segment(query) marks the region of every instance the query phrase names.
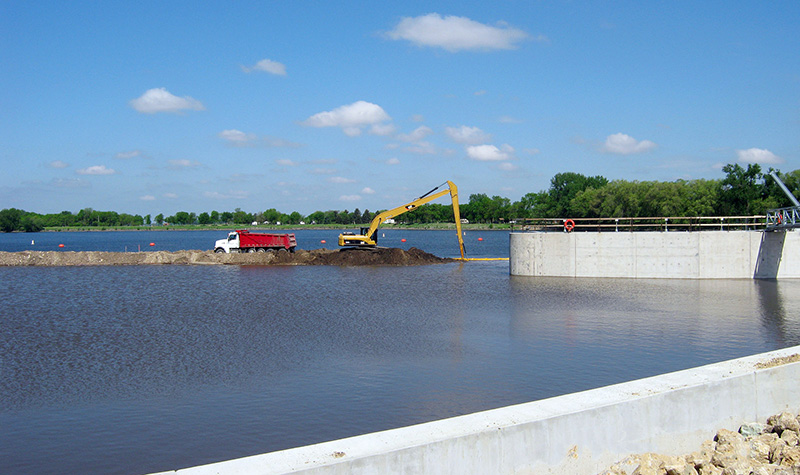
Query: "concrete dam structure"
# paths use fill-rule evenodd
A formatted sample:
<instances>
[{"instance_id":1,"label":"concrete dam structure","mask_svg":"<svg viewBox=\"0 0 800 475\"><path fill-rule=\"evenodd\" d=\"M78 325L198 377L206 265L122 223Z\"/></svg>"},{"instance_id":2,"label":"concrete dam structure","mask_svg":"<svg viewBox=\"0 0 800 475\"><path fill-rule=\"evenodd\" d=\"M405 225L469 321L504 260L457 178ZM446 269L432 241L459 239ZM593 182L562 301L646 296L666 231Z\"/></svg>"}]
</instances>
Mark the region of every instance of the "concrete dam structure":
<instances>
[{"instance_id":1,"label":"concrete dam structure","mask_svg":"<svg viewBox=\"0 0 800 475\"><path fill-rule=\"evenodd\" d=\"M800 231L769 231L635 232L511 232L510 237L510 274L521 276L705 279L727 279L748 278L753 279L800 278Z\"/></svg>"}]
</instances>

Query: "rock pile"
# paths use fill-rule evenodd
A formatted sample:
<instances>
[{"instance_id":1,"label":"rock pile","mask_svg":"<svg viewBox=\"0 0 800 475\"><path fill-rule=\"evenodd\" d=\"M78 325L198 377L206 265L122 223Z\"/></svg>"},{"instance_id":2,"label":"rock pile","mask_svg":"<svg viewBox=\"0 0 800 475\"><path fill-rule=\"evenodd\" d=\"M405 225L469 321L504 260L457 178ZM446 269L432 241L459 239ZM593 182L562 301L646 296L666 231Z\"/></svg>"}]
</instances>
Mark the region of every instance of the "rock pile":
<instances>
[{"instance_id":1,"label":"rock pile","mask_svg":"<svg viewBox=\"0 0 800 475\"><path fill-rule=\"evenodd\" d=\"M786 412L768 418L766 424L751 423L741 426L738 433L723 429L718 431L713 441L707 441L703 443L700 450L685 456L666 456L651 453L629 457L603 472L603 475L800 475L800 421L796 415Z\"/></svg>"},{"instance_id":2,"label":"rock pile","mask_svg":"<svg viewBox=\"0 0 800 475\"><path fill-rule=\"evenodd\" d=\"M223 264L234 265L327 265L350 266L397 266L420 265L449 262L453 260L438 257L415 248L407 250L395 248L378 248L367 250L332 250L326 249L302 250L292 253L285 251L278 251L235 254L215 253L211 251L188 250L172 252L164 251L123 253L90 251L84 252L58 251L40 251L0 252L0 266L85 266L108 265L155 265L162 264L203 265Z\"/></svg>"}]
</instances>

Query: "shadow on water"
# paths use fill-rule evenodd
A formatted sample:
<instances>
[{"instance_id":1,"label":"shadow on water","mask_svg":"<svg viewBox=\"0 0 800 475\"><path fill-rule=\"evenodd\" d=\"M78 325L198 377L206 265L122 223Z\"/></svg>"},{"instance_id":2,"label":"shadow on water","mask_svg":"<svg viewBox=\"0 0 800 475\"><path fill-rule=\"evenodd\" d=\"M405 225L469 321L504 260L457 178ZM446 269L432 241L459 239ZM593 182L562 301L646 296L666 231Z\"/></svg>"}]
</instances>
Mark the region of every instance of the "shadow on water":
<instances>
[{"instance_id":1,"label":"shadow on water","mask_svg":"<svg viewBox=\"0 0 800 475\"><path fill-rule=\"evenodd\" d=\"M800 300L796 297L800 297L800 282L794 280L760 279L754 281L760 303L760 313L764 330L772 334L781 347L800 345Z\"/></svg>"}]
</instances>

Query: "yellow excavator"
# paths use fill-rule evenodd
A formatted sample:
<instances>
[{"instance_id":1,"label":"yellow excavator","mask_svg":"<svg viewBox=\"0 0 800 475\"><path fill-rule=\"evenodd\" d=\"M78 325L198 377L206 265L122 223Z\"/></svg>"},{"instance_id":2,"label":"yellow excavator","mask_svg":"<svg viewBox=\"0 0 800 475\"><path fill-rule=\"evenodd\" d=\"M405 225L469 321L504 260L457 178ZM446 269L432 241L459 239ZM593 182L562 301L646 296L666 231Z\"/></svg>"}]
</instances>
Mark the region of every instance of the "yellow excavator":
<instances>
[{"instance_id":1,"label":"yellow excavator","mask_svg":"<svg viewBox=\"0 0 800 475\"><path fill-rule=\"evenodd\" d=\"M354 248L373 248L377 246L377 229L385 220L390 219L415 209L420 206L436 199L448 193L451 195L453 210L457 233L461 259L465 259L465 253L461 225L457 188L455 184L450 181L446 181L418 198L408 203L390 210L385 211L375 216L368 228L360 228L360 234L356 234L351 232L345 232L339 235L338 242L339 246L346 246ZM436 191L446 184L448 188L438 192Z\"/></svg>"}]
</instances>

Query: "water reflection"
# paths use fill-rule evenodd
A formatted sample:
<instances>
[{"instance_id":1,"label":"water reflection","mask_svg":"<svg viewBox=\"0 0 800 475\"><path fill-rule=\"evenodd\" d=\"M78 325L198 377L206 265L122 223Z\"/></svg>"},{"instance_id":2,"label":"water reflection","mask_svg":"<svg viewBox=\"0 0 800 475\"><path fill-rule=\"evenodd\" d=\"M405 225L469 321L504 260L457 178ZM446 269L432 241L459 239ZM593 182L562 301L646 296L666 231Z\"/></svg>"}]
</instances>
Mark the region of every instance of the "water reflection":
<instances>
[{"instance_id":1,"label":"water reflection","mask_svg":"<svg viewBox=\"0 0 800 475\"><path fill-rule=\"evenodd\" d=\"M324 267L196 266L0 269L3 330L0 334L0 466L11 472L141 473L206 463L498 407L746 355L800 343L796 298L798 282L599 279L509 277L507 263L474 262L431 266L354 268Z\"/></svg>"}]
</instances>

